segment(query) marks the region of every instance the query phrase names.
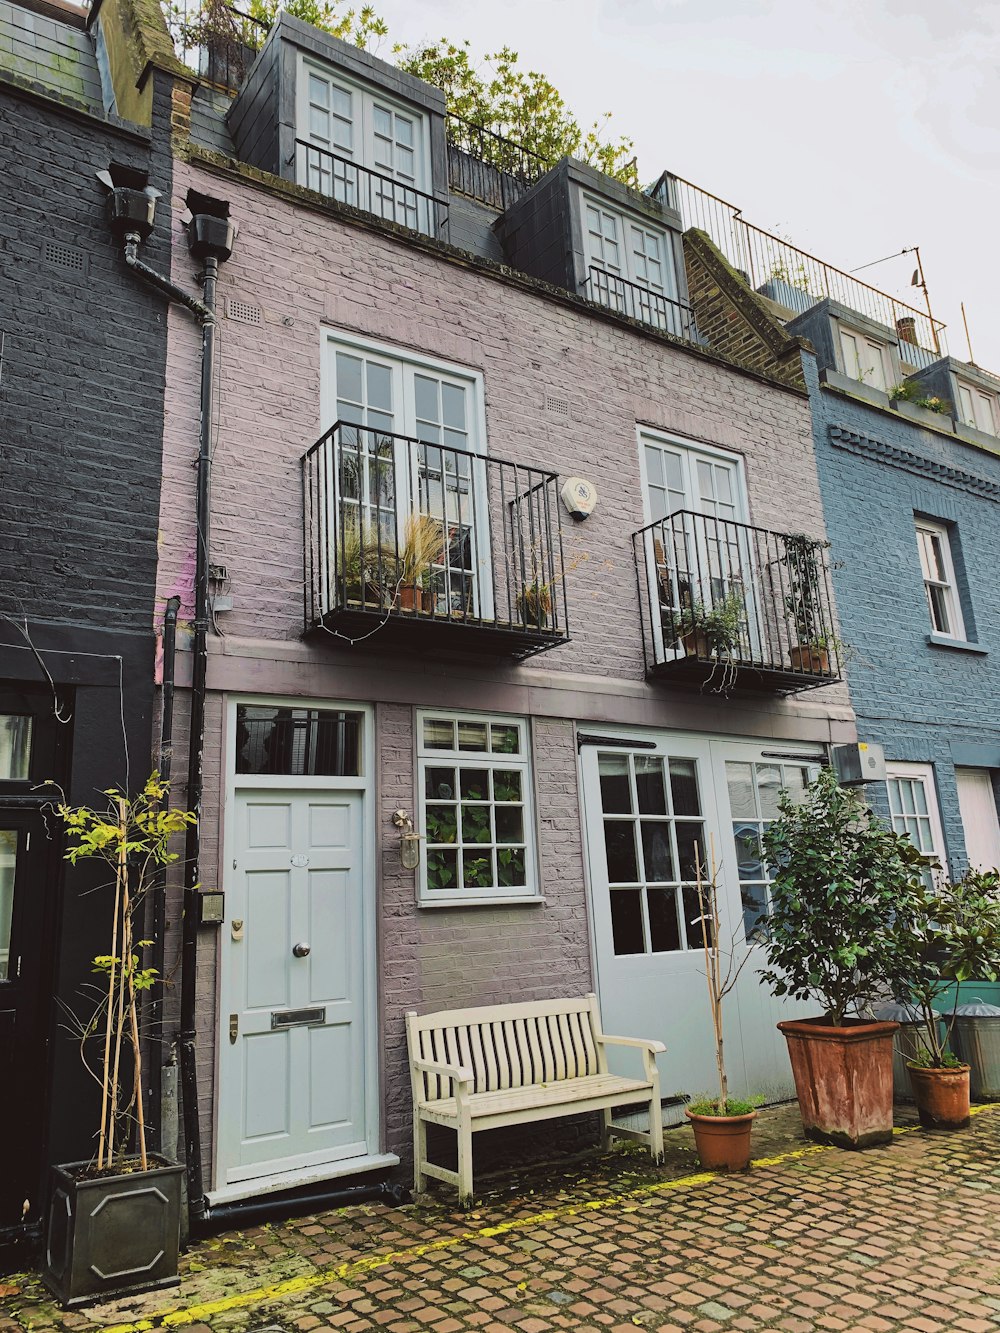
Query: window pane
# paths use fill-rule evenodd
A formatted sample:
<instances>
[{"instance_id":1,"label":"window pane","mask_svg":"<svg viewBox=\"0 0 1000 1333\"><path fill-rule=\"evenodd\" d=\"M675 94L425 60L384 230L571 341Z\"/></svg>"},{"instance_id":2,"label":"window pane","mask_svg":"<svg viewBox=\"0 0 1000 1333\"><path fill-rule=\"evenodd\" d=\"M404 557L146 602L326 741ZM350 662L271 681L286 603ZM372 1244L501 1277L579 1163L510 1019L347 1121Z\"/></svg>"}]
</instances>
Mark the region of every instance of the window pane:
<instances>
[{"instance_id":1,"label":"window pane","mask_svg":"<svg viewBox=\"0 0 1000 1333\"><path fill-rule=\"evenodd\" d=\"M662 759L645 756L635 756L635 767L636 788L639 812L645 814L666 814L667 811Z\"/></svg>"},{"instance_id":2,"label":"window pane","mask_svg":"<svg viewBox=\"0 0 1000 1333\"><path fill-rule=\"evenodd\" d=\"M490 805L486 804L477 804L467 805L463 804L461 813L462 817L462 838L463 844L489 844L493 842L491 823Z\"/></svg>"},{"instance_id":3,"label":"window pane","mask_svg":"<svg viewBox=\"0 0 1000 1333\"><path fill-rule=\"evenodd\" d=\"M625 756L601 754L598 761L603 811L607 814L632 813L632 802L628 760Z\"/></svg>"},{"instance_id":4,"label":"window pane","mask_svg":"<svg viewBox=\"0 0 1000 1333\"><path fill-rule=\"evenodd\" d=\"M652 821L644 820L641 825L645 878L646 883L671 881L677 879L670 836L670 825L665 821Z\"/></svg>"},{"instance_id":5,"label":"window pane","mask_svg":"<svg viewBox=\"0 0 1000 1333\"><path fill-rule=\"evenodd\" d=\"M759 936L759 923L761 918L766 912L766 887L762 884L741 884L740 890L743 911L744 931L748 942Z\"/></svg>"},{"instance_id":6,"label":"window pane","mask_svg":"<svg viewBox=\"0 0 1000 1333\"><path fill-rule=\"evenodd\" d=\"M699 823L683 823L679 822L675 825L680 866L680 878L693 881L696 877L696 866L700 864L702 879L707 878L710 872L704 845L703 832L703 825Z\"/></svg>"},{"instance_id":7,"label":"window pane","mask_svg":"<svg viewBox=\"0 0 1000 1333\"><path fill-rule=\"evenodd\" d=\"M338 352L336 358L337 387L338 397L358 403L363 401L362 379L363 363L360 358Z\"/></svg>"},{"instance_id":8,"label":"window pane","mask_svg":"<svg viewBox=\"0 0 1000 1333\"><path fill-rule=\"evenodd\" d=\"M426 836L429 844L454 844L457 839L457 814L456 807L452 805L436 805L427 805L426 812Z\"/></svg>"},{"instance_id":9,"label":"window pane","mask_svg":"<svg viewBox=\"0 0 1000 1333\"><path fill-rule=\"evenodd\" d=\"M490 795L489 780L489 772L485 769L475 768L461 769L459 775L461 796L463 801L487 801Z\"/></svg>"},{"instance_id":10,"label":"window pane","mask_svg":"<svg viewBox=\"0 0 1000 1333\"><path fill-rule=\"evenodd\" d=\"M517 727L491 724L491 748L494 753L514 754L519 753L519 732Z\"/></svg>"},{"instance_id":11,"label":"window pane","mask_svg":"<svg viewBox=\"0 0 1000 1333\"><path fill-rule=\"evenodd\" d=\"M391 371L389 367L368 361L367 368L368 401L370 406L388 414L392 412L392 396Z\"/></svg>"},{"instance_id":12,"label":"window pane","mask_svg":"<svg viewBox=\"0 0 1000 1333\"><path fill-rule=\"evenodd\" d=\"M635 883L638 879L638 872L633 823L629 821L614 821L606 820L604 825L607 857L608 877L610 883Z\"/></svg>"},{"instance_id":13,"label":"window pane","mask_svg":"<svg viewBox=\"0 0 1000 1333\"><path fill-rule=\"evenodd\" d=\"M497 807L495 813L496 841L503 844L524 843L523 810L521 806Z\"/></svg>"},{"instance_id":14,"label":"window pane","mask_svg":"<svg viewBox=\"0 0 1000 1333\"><path fill-rule=\"evenodd\" d=\"M526 871L525 852L524 848L512 848L500 847L496 852L499 885L505 887L526 887Z\"/></svg>"},{"instance_id":15,"label":"window pane","mask_svg":"<svg viewBox=\"0 0 1000 1333\"><path fill-rule=\"evenodd\" d=\"M237 773L300 776L358 776L361 771L361 714L343 711L249 705L239 705L237 709L237 752L236 769Z\"/></svg>"},{"instance_id":16,"label":"window pane","mask_svg":"<svg viewBox=\"0 0 1000 1333\"><path fill-rule=\"evenodd\" d=\"M29 776L31 743L33 719L29 716L11 715L0 715L0 781L26 781Z\"/></svg>"},{"instance_id":17,"label":"window pane","mask_svg":"<svg viewBox=\"0 0 1000 1333\"><path fill-rule=\"evenodd\" d=\"M707 931L711 943L712 930L710 921L706 920L704 928L702 922L702 910L696 885L684 885L682 891L685 935L687 946L691 950L704 949L704 932Z\"/></svg>"},{"instance_id":18,"label":"window pane","mask_svg":"<svg viewBox=\"0 0 1000 1333\"><path fill-rule=\"evenodd\" d=\"M487 725L483 723L458 722L458 747L460 751L478 751L483 752L487 750Z\"/></svg>"},{"instance_id":19,"label":"window pane","mask_svg":"<svg viewBox=\"0 0 1000 1333\"><path fill-rule=\"evenodd\" d=\"M951 634L951 627L947 604L947 600L944 588L931 584L925 584L926 588L931 619L934 630L942 634Z\"/></svg>"},{"instance_id":20,"label":"window pane","mask_svg":"<svg viewBox=\"0 0 1000 1333\"><path fill-rule=\"evenodd\" d=\"M438 391L439 381L423 375L415 375L414 380L416 416L424 421L433 422L440 422L438 400Z\"/></svg>"},{"instance_id":21,"label":"window pane","mask_svg":"<svg viewBox=\"0 0 1000 1333\"><path fill-rule=\"evenodd\" d=\"M761 816L765 819L775 819L779 813L778 802L782 784L780 768L776 765L769 765L761 764L756 766L757 789Z\"/></svg>"},{"instance_id":22,"label":"window pane","mask_svg":"<svg viewBox=\"0 0 1000 1333\"><path fill-rule=\"evenodd\" d=\"M494 801L499 802L520 802L522 798L522 785L521 774L518 770L496 769L493 774Z\"/></svg>"},{"instance_id":23,"label":"window pane","mask_svg":"<svg viewBox=\"0 0 1000 1333\"><path fill-rule=\"evenodd\" d=\"M429 767L426 772L425 787L426 796L431 799L448 801L453 800L456 794L455 773L454 769L449 768Z\"/></svg>"},{"instance_id":24,"label":"window pane","mask_svg":"<svg viewBox=\"0 0 1000 1333\"><path fill-rule=\"evenodd\" d=\"M18 845L18 830L9 828L0 828L0 980L6 980L10 975L10 947L13 907L13 901Z\"/></svg>"},{"instance_id":25,"label":"window pane","mask_svg":"<svg viewBox=\"0 0 1000 1333\"><path fill-rule=\"evenodd\" d=\"M485 888L492 887L495 882L492 853L488 852L478 855L467 850L463 852L463 886L467 888Z\"/></svg>"},{"instance_id":26,"label":"window pane","mask_svg":"<svg viewBox=\"0 0 1000 1333\"><path fill-rule=\"evenodd\" d=\"M727 762L726 766L728 790L732 815L734 819L748 818L753 819L757 817L757 811L753 779L753 770L751 765L747 763Z\"/></svg>"},{"instance_id":27,"label":"window pane","mask_svg":"<svg viewBox=\"0 0 1000 1333\"><path fill-rule=\"evenodd\" d=\"M681 947L677 914L676 889L649 889L647 895L651 952L678 951Z\"/></svg>"},{"instance_id":28,"label":"window pane","mask_svg":"<svg viewBox=\"0 0 1000 1333\"><path fill-rule=\"evenodd\" d=\"M447 383L442 383L442 412L444 424L452 429L462 432L466 431L466 392L464 388Z\"/></svg>"},{"instance_id":29,"label":"window pane","mask_svg":"<svg viewBox=\"0 0 1000 1333\"><path fill-rule=\"evenodd\" d=\"M645 947L642 922L641 890L617 890L611 893L611 909L614 952L618 955L640 954L645 952Z\"/></svg>"},{"instance_id":30,"label":"window pane","mask_svg":"<svg viewBox=\"0 0 1000 1333\"><path fill-rule=\"evenodd\" d=\"M688 759L670 759L670 776L673 810L676 815L699 815L701 811L698 790L696 761Z\"/></svg>"},{"instance_id":31,"label":"window pane","mask_svg":"<svg viewBox=\"0 0 1000 1333\"><path fill-rule=\"evenodd\" d=\"M734 830L739 876L741 880L763 879L764 875L758 825L737 825Z\"/></svg>"},{"instance_id":32,"label":"window pane","mask_svg":"<svg viewBox=\"0 0 1000 1333\"><path fill-rule=\"evenodd\" d=\"M455 746L455 732L454 723L448 720L426 719L423 724L423 733L424 747L430 749L438 749L453 750Z\"/></svg>"},{"instance_id":33,"label":"window pane","mask_svg":"<svg viewBox=\"0 0 1000 1333\"><path fill-rule=\"evenodd\" d=\"M455 889L458 884L458 853L454 851L440 851L436 850L427 852L427 885L429 890Z\"/></svg>"}]
</instances>

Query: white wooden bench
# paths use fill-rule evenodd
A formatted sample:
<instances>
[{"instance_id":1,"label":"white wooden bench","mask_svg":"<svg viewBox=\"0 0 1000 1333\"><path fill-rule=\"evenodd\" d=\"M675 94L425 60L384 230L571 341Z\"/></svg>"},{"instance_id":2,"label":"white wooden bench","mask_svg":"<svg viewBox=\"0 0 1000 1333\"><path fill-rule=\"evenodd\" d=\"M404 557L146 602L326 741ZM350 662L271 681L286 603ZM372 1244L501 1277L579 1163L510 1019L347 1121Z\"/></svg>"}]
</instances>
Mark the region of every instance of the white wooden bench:
<instances>
[{"instance_id":1,"label":"white wooden bench","mask_svg":"<svg viewBox=\"0 0 1000 1333\"><path fill-rule=\"evenodd\" d=\"M479 1130L600 1110L602 1114L602 1147L607 1148L612 1135L647 1143L656 1162L664 1156L659 1076L654 1056L666 1048L658 1041L603 1035L596 995L586 997L438 1012L422 1016L408 1012L406 1024L413 1101L415 1189L422 1192L427 1175L458 1187L461 1205L468 1206L473 1196L472 1135ZM457 1132L458 1172L427 1161L427 1124L450 1126ZM643 1078L628 1078L608 1073L606 1046L634 1047L642 1053ZM611 1117L612 1106L649 1105L650 1132L613 1126Z\"/></svg>"}]
</instances>

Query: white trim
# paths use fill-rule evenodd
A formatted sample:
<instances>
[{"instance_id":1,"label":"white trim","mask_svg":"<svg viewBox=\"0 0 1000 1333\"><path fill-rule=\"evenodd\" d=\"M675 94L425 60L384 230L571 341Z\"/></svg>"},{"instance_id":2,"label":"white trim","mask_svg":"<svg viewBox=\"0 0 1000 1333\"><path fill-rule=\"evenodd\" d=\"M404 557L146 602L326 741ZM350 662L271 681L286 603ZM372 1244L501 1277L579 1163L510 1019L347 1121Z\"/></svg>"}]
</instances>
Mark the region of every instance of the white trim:
<instances>
[{"instance_id":1,"label":"white trim","mask_svg":"<svg viewBox=\"0 0 1000 1333\"><path fill-rule=\"evenodd\" d=\"M542 903L539 869L539 842L535 814L535 768L531 729L527 716L440 708L417 708L414 714L416 773L416 831L421 835L419 863L416 874L417 907L458 907ZM507 890L497 884L484 892L457 886L455 890L440 894L426 887L427 863L425 768L436 764L475 767L512 767L522 772L522 820L524 839L525 884L512 886ZM426 749L423 743L423 724L428 718L459 722L466 721L517 727L523 749L515 755L499 752ZM460 802L456 792L455 807L460 810ZM462 845L456 838L456 848Z\"/></svg>"},{"instance_id":2,"label":"white trim","mask_svg":"<svg viewBox=\"0 0 1000 1333\"><path fill-rule=\"evenodd\" d=\"M951 528L947 524L915 515L915 528L917 536L918 557L925 594L929 582L943 589L946 612L949 620L948 630L939 630L934 623L933 616L928 604L928 616L932 633L939 638L966 642L964 618L957 586L952 548ZM942 555L944 580L929 579L923 569L923 561L920 549L920 536L922 532L938 538Z\"/></svg>"},{"instance_id":3,"label":"white trim","mask_svg":"<svg viewBox=\"0 0 1000 1333\"><path fill-rule=\"evenodd\" d=\"M973 428L994 436L1000 434L1000 401L997 394L956 375L955 380L957 392L956 397L958 401L954 405L960 421ZM991 421L988 426L982 426L976 418L976 398L986 405ZM969 395L972 419L969 420L962 402L962 391Z\"/></svg>"},{"instance_id":4,"label":"white trim","mask_svg":"<svg viewBox=\"0 0 1000 1333\"><path fill-rule=\"evenodd\" d=\"M886 766L887 799L888 797L888 784L894 779L899 779L920 782L924 791L927 808L927 816L934 854L940 862L943 876L948 876L948 863L947 852L940 812L934 766L927 763L901 762L889 761ZM894 817L890 814L890 827Z\"/></svg>"},{"instance_id":5,"label":"white trim","mask_svg":"<svg viewBox=\"0 0 1000 1333\"><path fill-rule=\"evenodd\" d=\"M378 858L375 788L375 710L373 704L317 697L233 693L225 695L225 785L224 820L220 835L222 872L220 885L227 894L233 891L231 834L238 791L253 789L356 791L362 794L362 877L371 890L363 893L362 911L365 942L365 977L363 1009L365 1027L364 1062L366 1109L365 1135L369 1145L381 1144L381 1100L376 889ZM242 775L235 772L236 742L236 713L239 703L281 707L336 709L362 713L361 776L342 779L275 775ZM224 922L218 945L219 975L215 1052L215 1092L212 1176L216 1189L209 1199L238 1198L289 1187L281 1182L306 1172L308 1179L324 1179L375 1168L363 1164L374 1159L369 1155L259 1178L258 1182L280 1182L268 1187L250 1182L226 1185L220 1131L223 1096L222 1060L228 1044L228 988L232 981L224 957L227 927Z\"/></svg>"},{"instance_id":6,"label":"white trim","mask_svg":"<svg viewBox=\"0 0 1000 1333\"><path fill-rule=\"evenodd\" d=\"M672 446L689 454L702 454L707 458L724 463L735 464L738 483L737 522L749 523L745 461L744 456L740 453L641 423L636 423L636 439L639 458L644 526L652 522L650 515L648 479L642 438L647 437L654 443ZM692 492L688 497L688 505L694 506L695 496Z\"/></svg>"},{"instance_id":7,"label":"white trim","mask_svg":"<svg viewBox=\"0 0 1000 1333\"><path fill-rule=\"evenodd\" d=\"M255 1197L262 1197L283 1191L372 1171L392 1168L398 1165L400 1159L394 1153L371 1154L321 1168L309 1167L245 1181L209 1191L207 1197L210 1206Z\"/></svg>"}]
</instances>

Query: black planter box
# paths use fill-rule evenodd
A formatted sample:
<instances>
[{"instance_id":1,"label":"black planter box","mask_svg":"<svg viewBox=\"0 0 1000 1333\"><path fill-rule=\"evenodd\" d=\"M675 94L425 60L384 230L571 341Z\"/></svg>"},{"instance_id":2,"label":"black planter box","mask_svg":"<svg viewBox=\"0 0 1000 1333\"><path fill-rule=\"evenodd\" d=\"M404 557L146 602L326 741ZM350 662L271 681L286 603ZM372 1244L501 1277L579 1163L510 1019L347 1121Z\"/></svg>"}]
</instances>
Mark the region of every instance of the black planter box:
<instances>
[{"instance_id":1,"label":"black planter box","mask_svg":"<svg viewBox=\"0 0 1000 1333\"><path fill-rule=\"evenodd\" d=\"M183 1167L155 1157L156 1165L144 1172L82 1179L76 1173L87 1168L86 1162L53 1167L53 1184L42 1278L46 1286L66 1308L137 1292L178 1284L179 1226Z\"/></svg>"}]
</instances>

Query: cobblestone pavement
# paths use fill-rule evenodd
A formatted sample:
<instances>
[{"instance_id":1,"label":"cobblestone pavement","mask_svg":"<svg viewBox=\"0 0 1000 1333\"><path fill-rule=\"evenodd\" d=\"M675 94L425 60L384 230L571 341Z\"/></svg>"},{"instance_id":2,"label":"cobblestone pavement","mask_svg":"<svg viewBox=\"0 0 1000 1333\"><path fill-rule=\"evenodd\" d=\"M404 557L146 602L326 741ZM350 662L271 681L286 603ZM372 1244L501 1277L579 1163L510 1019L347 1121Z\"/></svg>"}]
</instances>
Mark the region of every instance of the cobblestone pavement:
<instances>
[{"instance_id":1,"label":"cobblestone pavement","mask_svg":"<svg viewBox=\"0 0 1000 1333\"><path fill-rule=\"evenodd\" d=\"M397 1333L544 1333L565 1329L609 1333L782 1329L792 1333L846 1330L988 1333L1000 1328L1000 1107L981 1109L968 1132L930 1135L906 1124L890 1146L857 1154L805 1145L793 1107L762 1113L755 1168L747 1176L711 1176L697 1170L688 1129L668 1134L668 1163L657 1170L632 1149L493 1184L473 1211L462 1215L441 1194L402 1209L358 1207L212 1238L193 1246L184 1257L180 1288L71 1314L54 1309L33 1277L0 1278L0 1328L6 1333L57 1329L135 1333L164 1326L186 1330L319 1329Z\"/></svg>"}]
</instances>

